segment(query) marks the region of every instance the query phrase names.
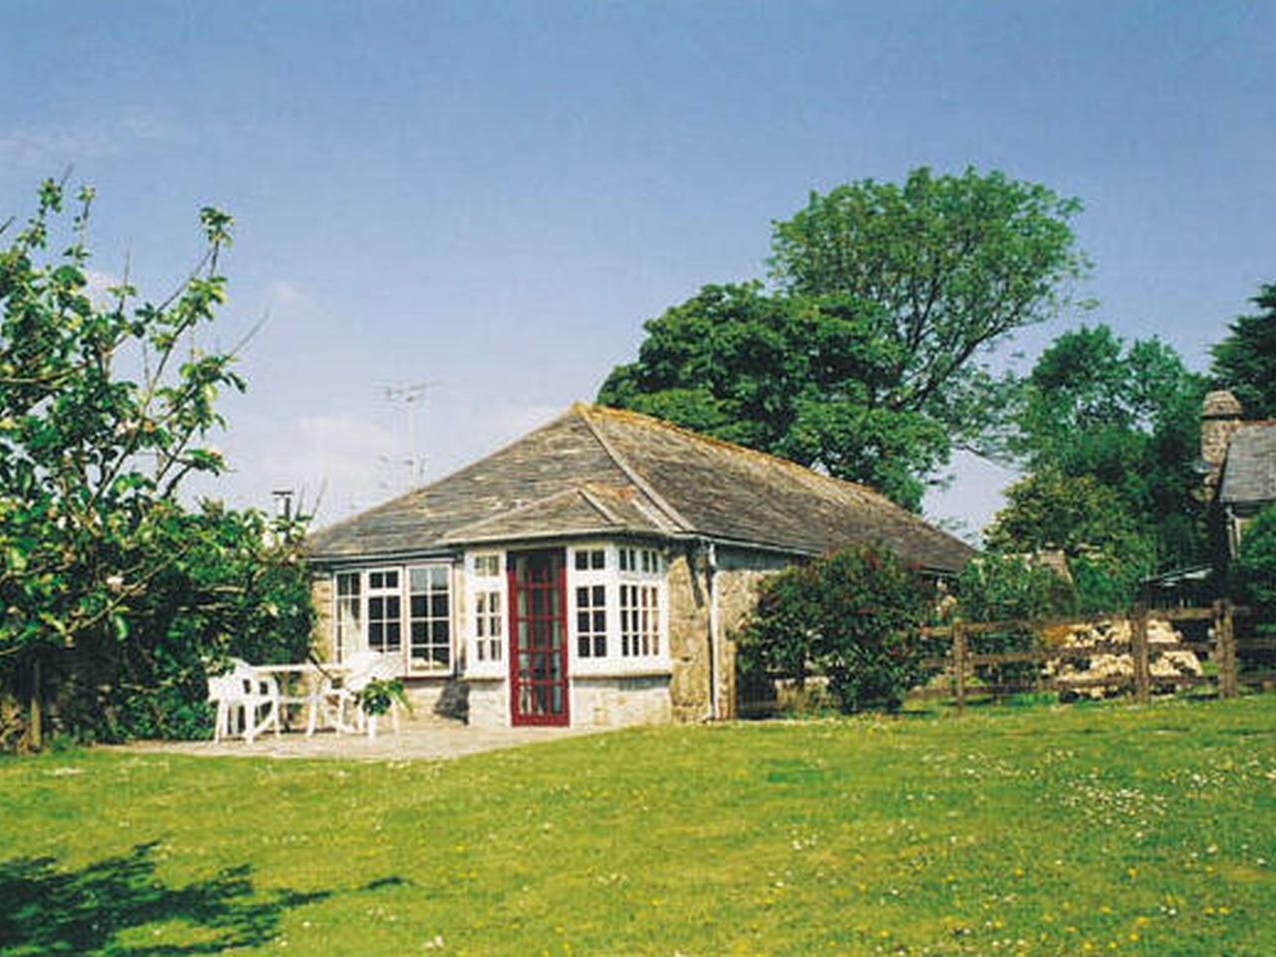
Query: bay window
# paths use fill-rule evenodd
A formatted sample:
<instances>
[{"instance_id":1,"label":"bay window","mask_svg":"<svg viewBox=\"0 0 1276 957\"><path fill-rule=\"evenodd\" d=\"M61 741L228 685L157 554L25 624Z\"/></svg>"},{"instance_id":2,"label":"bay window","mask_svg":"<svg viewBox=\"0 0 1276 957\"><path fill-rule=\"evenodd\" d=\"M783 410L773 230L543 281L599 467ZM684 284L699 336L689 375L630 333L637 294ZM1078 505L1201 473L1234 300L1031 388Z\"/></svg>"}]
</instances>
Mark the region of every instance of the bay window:
<instances>
[{"instance_id":1,"label":"bay window","mask_svg":"<svg viewBox=\"0 0 1276 957\"><path fill-rule=\"evenodd\" d=\"M608 674L667 668L667 620L663 556L657 549L623 545L607 547L592 546L574 548L568 566L568 591L572 602L570 620L574 668L579 673Z\"/></svg>"},{"instance_id":2,"label":"bay window","mask_svg":"<svg viewBox=\"0 0 1276 957\"><path fill-rule=\"evenodd\" d=\"M503 674L505 635L504 610L506 605L502 555L497 552L472 554L468 558L467 581L467 607L469 611L467 673Z\"/></svg>"},{"instance_id":3,"label":"bay window","mask_svg":"<svg viewBox=\"0 0 1276 957\"><path fill-rule=\"evenodd\" d=\"M451 570L448 564L432 563L413 566L342 571L335 575L334 653L339 661L358 651L374 651L399 659L404 674L446 673L452 671L454 654L452 636Z\"/></svg>"}]
</instances>

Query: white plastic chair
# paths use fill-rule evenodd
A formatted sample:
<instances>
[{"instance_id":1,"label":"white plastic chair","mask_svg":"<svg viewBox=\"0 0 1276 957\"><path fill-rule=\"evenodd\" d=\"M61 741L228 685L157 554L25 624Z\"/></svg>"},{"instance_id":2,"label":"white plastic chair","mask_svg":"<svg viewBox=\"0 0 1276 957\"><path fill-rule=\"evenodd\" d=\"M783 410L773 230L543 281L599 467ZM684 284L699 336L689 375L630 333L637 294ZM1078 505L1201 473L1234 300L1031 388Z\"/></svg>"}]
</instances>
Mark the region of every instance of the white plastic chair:
<instances>
[{"instance_id":1,"label":"white plastic chair","mask_svg":"<svg viewBox=\"0 0 1276 957\"><path fill-rule=\"evenodd\" d=\"M400 659L373 651L363 651L351 654L345 661L346 674L342 687L334 690L337 719L335 723L338 730L367 731L369 738L375 739L377 734L378 715L365 713L358 698L372 680L389 681L400 677ZM392 720L394 732L399 734L399 702L392 699L388 713ZM346 720L346 708L352 709L352 720Z\"/></svg>"},{"instance_id":2,"label":"white plastic chair","mask_svg":"<svg viewBox=\"0 0 1276 957\"><path fill-rule=\"evenodd\" d=\"M252 743L256 736L271 726L277 736L280 732L279 712L280 708L278 684L273 675L260 674L250 665L240 659L231 658L229 671L208 678L208 700L216 705L214 729L214 741L219 742L223 736L232 736L241 727L245 742Z\"/></svg>"}]
</instances>

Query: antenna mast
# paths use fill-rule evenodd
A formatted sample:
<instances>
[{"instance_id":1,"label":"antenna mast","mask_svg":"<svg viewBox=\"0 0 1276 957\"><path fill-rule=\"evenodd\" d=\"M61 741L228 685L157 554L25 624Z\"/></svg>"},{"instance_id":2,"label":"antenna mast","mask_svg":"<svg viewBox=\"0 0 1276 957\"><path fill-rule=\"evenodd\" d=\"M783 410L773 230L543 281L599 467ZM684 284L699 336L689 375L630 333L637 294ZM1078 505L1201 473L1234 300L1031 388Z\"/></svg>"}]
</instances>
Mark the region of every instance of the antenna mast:
<instances>
[{"instance_id":1,"label":"antenna mast","mask_svg":"<svg viewBox=\"0 0 1276 957\"><path fill-rule=\"evenodd\" d=\"M416 434L416 414L417 404L425 395L428 390L443 383L437 381L425 381L410 385L388 387L384 390L385 398L389 401L403 401L405 408L408 442L408 455L402 462L408 469L408 491L422 483L425 472L425 456L418 453Z\"/></svg>"}]
</instances>

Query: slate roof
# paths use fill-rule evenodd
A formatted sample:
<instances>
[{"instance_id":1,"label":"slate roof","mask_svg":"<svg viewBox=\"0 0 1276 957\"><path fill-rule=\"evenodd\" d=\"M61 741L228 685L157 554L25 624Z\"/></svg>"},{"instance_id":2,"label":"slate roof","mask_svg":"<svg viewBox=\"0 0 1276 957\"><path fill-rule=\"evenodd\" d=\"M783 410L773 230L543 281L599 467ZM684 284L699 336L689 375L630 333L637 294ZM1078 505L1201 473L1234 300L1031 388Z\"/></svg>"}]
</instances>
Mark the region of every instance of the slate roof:
<instances>
[{"instance_id":1,"label":"slate roof","mask_svg":"<svg viewBox=\"0 0 1276 957\"><path fill-rule=\"evenodd\" d=\"M1224 467L1218 499L1227 505L1259 504L1276 501L1276 422L1243 423L1231 438Z\"/></svg>"},{"instance_id":2,"label":"slate roof","mask_svg":"<svg viewBox=\"0 0 1276 957\"><path fill-rule=\"evenodd\" d=\"M883 543L911 562L936 570L957 570L974 552L968 545L932 526L864 486L827 477L781 459L693 433L644 415L578 403L558 418L504 448L443 479L313 534L306 550L319 563L406 555L466 544L607 536L693 536L798 554L819 554L853 543Z\"/></svg>"}]
</instances>

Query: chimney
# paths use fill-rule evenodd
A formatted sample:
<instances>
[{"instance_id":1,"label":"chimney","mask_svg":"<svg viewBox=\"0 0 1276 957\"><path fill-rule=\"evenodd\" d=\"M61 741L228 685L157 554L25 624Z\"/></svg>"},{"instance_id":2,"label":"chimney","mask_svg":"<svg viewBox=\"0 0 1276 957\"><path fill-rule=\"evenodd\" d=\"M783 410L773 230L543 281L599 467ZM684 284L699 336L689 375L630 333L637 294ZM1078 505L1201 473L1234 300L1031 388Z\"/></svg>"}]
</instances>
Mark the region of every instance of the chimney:
<instances>
[{"instance_id":1,"label":"chimney","mask_svg":"<svg viewBox=\"0 0 1276 957\"><path fill-rule=\"evenodd\" d=\"M1217 390L1208 393L1203 401L1201 428L1201 457L1203 461L1204 490L1206 501L1214 501L1231 439L1241 425L1242 407L1231 391Z\"/></svg>"}]
</instances>

